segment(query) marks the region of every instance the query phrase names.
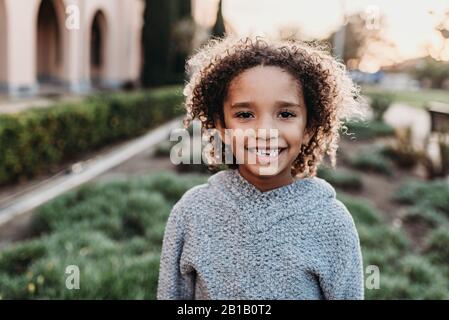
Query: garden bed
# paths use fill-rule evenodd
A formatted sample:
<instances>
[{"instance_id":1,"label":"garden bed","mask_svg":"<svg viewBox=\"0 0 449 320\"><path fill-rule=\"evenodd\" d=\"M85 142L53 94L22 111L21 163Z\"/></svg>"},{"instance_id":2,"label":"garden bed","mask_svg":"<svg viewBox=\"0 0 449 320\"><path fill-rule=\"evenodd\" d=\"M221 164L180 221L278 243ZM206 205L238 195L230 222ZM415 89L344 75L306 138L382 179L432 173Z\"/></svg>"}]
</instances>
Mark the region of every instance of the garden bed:
<instances>
[{"instance_id":1,"label":"garden bed","mask_svg":"<svg viewBox=\"0 0 449 320\"><path fill-rule=\"evenodd\" d=\"M58 198L35 211L27 230L28 239L9 246L0 252L0 295L4 298L119 298L126 299L155 298L160 254L163 232L170 209L183 193L192 186L205 181L207 175L184 173L188 166L180 167L173 166L167 157L169 148L162 146L146 153L139 155L101 176L92 183ZM367 144L373 145L373 140L342 140L337 172L322 166L319 174L337 188L338 198L345 203L354 218L360 237L365 266L377 265L381 271L380 290L365 290L367 299L449 299L449 241L447 203L449 188L445 181L427 182L419 170L399 167L392 162L390 174L362 169L350 162L350 158L365 150ZM80 265L84 281L90 281L82 290L74 291L67 290L64 285L64 267L68 264ZM381 153L381 162L390 159ZM386 138L373 137L376 143Z\"/></svg>"},{"instance_id":2,"label":"garden bed","mask_svg":"<svg viewBox=\"0 0 449 320\"><path fill-rule=\"evenodd\" d=\"M42 174L55 172L61 164L112 143L122 141L140 135L153 128L183 113L182 103L183 99L181 88L177 86L146 91L140 91L129 93L121 93L105 94L89 97L82 102L57 105L46 108L31 109L17 114L0 114L0 121L0 185L10 184L14 182L28 180Z\"/></svg>"}]
</instances>

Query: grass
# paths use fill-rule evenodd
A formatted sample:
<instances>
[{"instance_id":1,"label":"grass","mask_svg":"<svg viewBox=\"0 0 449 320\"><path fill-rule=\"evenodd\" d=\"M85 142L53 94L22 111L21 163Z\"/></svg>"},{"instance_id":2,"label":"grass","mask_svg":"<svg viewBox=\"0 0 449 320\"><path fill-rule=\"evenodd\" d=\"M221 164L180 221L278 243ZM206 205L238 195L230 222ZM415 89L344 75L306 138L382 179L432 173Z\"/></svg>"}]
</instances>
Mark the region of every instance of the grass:
<instances>
[{"instance_id":1,"label":"grass","mask_svg":"<svg viewBox=\"0 0 449 320\"><path fill-rule=\"evenodd\" d=\"M343 136L350 139L361 140L368 140L378 138L378 137L393 136L395 132L393 127L381 121L368 121L352 120L344 123L347 128L347 133Z\"/></svg>"},{"instance_id":2,"label":"grass","mask_svg":"<svg viewBox=\"0 0 449 320\"><path fill-rule=\"evenodd\" d=\"M346 190L360 190L363 186L361 175L353 171L346 169L342 169L338 168L334 169L321 165L317 171L317 176L324 179L335 187L340 188Z\"/></svg>"},{"instance_id":3,"label":"grass","mask_svg":"<svg viewBox=\"0 0 449 320\"><path fill-rule=\"evenodd\" d=\"M429 235L427 239L426 246L426 253L430 260L437 264L438 264L446 268L446 273L449 278L449 267L447 263L449 260L449 234L448 230L449 230L447 225L442 225L437 229L433 230Z\"/></svg>"},{"instance_id":4,"label":"grass","mask_svg":"<svg viewBox=\"0 0 449 320\"><path fill-rule=\"evenodd\" d=\"M394 199L400 203L412 205L429 209L434 210L449 218L449 184L445 179L437 180L429 181L417 181L411 180L407 182L402 186L399 189L394 195Z\"/></svg>"},{"instance_id":5,"label":"grass","mask_svg":"<svg viewBox=\"0 0 449 320\"><path fill-rule=\"evenodd\" d=\"M170 173L161 173L156 175L144 176L128 180L123 179L87 185L61 196L39 209L33 221L33 231L36 238L11 246L0 252L0 297L7 299L100 299L155 299L156 293L160 252L165 224L171 208L184 192L194 186L205 181L205 176L189 175L179 177ZM67 290L65 284L65 268L69 265L77 265L80 270L80 290Z\"/></svg>"},{"instance_id":6,"label":"grass","mask_svg":"<svg viewBox=\"0 0 449 320\"><path fill-rule=\"evenodd\" d=\"M356 169L369 171L382 174L389 176L393 174L394 166L391 160L383 154L381 149L374 147L366 148L361 150L356 154L348 157L348 161L350 166Z\"/></svg>"},{"instance_id":7,"label":"grass","mask_svg":"<svg viewBox=\"0 0 449 320\"><path fill-rule=\"evenodd\" d=\"M359 235L365 268L370 265L378 266L380 273L380 289L365 289L366 299L449 299L449 268L446 263L449 259L449 234L446 228L442 228L435 231L429 236L425 253L416 252L412 249L410 241L402 229L395 228L384 221L383 216L369 201L339 193L338 197L346 206L353 216Z\"/></svg>"},{"instance_id":8,"label":"grass","mask_svg":"<svg viewBox=\"0 0 449 320\"><path fill-rule=\"evenodd\" d=\"M425 206L418 205L412 207L407 210L403 219L406 223L421 223L425 225L429 228L434 228L440 225L447 224L449 221L446 217L436 210Z\"/></svg>"},{"instance_id":9,"label":"grass","mask_svg":"<svg viewBox=\"0 0 449 320\"><path fill-rule=\"evenodd\" d=\"M378 88L370 86L364 86L362 89L362 93L368 95L387 93L393 95L394 101L404 103L414 107L423 108L430 101L436 101L449 104L449 95L448 91L443 90L431 89L425 89L413 91L414 90L389 90L382 88Z\"/></svg>"}]
</instances>

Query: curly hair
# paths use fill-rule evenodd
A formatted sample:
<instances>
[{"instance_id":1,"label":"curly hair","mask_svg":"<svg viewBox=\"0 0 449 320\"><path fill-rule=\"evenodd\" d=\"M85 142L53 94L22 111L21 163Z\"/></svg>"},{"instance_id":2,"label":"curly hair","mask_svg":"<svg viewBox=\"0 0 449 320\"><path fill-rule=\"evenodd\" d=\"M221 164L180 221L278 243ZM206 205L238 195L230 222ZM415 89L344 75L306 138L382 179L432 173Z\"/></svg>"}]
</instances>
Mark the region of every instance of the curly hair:
<instances>
[{"instance_id":1,"label":"curly hair","mask_svg":"<svg viewBox=\"0 0 449 320\"><path fill-rule=\"evenodd\" d=\"M215 122L218 118L224 123L223 105L231 81L245 70L261 65L268 66L277 66L289 72L301 85L307 109L307 120L306 129L312 135L308 143L301 146L301 152L294 161L291 168L293 176L315 176L317 168L326 152L329 155L332 167L335 167L340 128L346 128L341 120L361 113L359 108L363 100L359 92L359 87L355 85L347 74L345 65L331 56L327 47L317 42L307 42L295 40L280 40L258 37L249 37L243 38L227 37L223 39L212 39L187 60L186 70L190 77L184 89L184 94L186 98L185 104L187 115L184 121L184 126L188 128L193 120L198 119L201 123L203 134L207 134L208 129L216 129ZM208 156L215 160L214 148L210 148ZM215 163L210 159L209 169L217 168ZM214 136L209 136L208 140L212 142Z\"/></svg>"}]
</instances>

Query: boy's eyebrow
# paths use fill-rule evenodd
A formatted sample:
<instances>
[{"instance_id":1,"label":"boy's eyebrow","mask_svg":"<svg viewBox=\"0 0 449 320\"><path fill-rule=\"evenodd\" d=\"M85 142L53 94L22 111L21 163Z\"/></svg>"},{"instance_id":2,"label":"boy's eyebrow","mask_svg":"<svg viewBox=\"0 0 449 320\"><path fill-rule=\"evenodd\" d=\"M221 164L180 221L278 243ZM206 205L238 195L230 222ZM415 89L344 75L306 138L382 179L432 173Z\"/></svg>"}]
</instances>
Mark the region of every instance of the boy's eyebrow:
<instances>
[{"instance_id":1,"label":"boy's eyebrow","mask_svg":"<svg viewBox=\"0 0 449 320\"><path fill-rule=\"evenodd\" d=\"M278 101L277 100L276 105L283 107L289 106L292 107L301 107L301 104L295 103L297 102L283 101Z\"/></svg>"},{"instance_id":2,"label":"boy's eyebrow","mask_svg":"<svg viewBox=\"0 0 449 320\"><path fill-rule=\"evenodd\" d=\"M280 101L276 101L276 105L280 107L284 107L288 106L293 107L301 107L301 105L297 103L289 101L285 101L281 100ZM246 101L242 102L236 102L231 104L231 108L236 108L241 107L241 108L245 107L249 107L252 106L253 103L249 101Z\"/></svg>"},{"instance_id":3,"label":"boy's eyebrow","mask_svg":"<svg viewBox=\"0 0 449 320\"><path fill-rule=\"evenodd\" d=\"M236 102L231 104L231 108L236 108L241 107L241 108L245 107L249 107L253 104L250 102Z\"/></svg>"}]
</instances>

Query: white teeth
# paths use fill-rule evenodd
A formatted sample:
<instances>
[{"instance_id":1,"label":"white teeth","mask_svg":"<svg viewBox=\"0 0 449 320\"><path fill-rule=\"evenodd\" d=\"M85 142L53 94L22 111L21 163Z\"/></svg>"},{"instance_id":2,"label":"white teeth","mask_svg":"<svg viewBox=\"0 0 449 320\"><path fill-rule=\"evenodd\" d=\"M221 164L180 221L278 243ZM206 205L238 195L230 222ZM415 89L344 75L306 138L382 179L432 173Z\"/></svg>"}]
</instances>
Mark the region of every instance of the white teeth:
<instances>
[{"instance_id":1,"label":"white teeth","mask_svg":"<svg viewBox=\"0 0 449 320\"><path fill-rule=\"evenodd\" d=\"M277 157L282 150L283 150L282 148L274 149L262 149L252 148L248 148L247 150L252 153L255 153L260 156L267 157Z\"/></svg>"},{"instance_id":2,"label":"white teeth","mask_svg":"<svg viewBox=\"0 0 449 320\"><path fill-rule=\"evenodd\" d=\"M260 156L264 156L275 157L279 155L279 149L269 150L261 149L256 151L256 154ZM254 149L249 150L253 152L254 152Z\"/></svg>"}]
</instances>

